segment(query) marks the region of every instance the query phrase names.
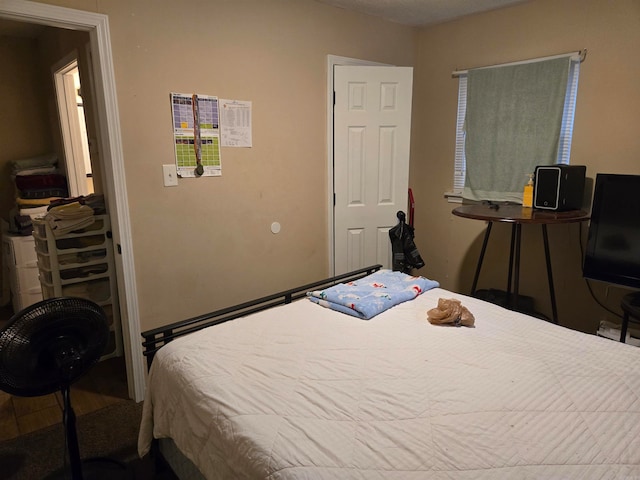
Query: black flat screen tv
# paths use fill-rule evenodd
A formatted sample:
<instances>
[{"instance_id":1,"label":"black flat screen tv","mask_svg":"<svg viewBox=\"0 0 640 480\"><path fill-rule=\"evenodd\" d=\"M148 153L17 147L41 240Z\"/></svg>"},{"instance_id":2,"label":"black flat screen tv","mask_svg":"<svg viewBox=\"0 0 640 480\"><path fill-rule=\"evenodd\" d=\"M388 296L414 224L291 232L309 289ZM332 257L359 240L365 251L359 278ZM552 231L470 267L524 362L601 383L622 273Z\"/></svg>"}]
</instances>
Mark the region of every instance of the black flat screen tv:
<instances>
[{"instance_id":1,"label":"black flat screen tv","mask_svg":"<svg viewBox=\"0 0 640 480\"><path fill-rule=\"evenodd\" d=\"M597 174L596 178L583 272L583 277L640 290L640 175L610 174Z\"/></svg>"}]
</instances>

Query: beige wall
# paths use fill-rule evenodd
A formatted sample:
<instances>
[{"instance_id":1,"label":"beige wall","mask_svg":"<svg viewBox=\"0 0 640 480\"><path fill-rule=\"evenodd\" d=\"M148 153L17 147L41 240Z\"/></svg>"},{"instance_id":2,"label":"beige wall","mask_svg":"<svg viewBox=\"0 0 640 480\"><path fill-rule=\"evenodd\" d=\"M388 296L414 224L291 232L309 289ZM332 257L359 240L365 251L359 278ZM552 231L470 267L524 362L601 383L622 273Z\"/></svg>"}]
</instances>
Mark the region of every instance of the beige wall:
<instances>
[{"instance_id":1,"label":"beige wall","mask_svg":"<svg viewBox=\"0 0 640 480\"><path fill-rule=\"evenodd\" d=\"M182 2L171 0L115 1L90 3L59 0L49 3L101 12L109 16L131 219L142 330L322 278L328 274L326 107L327 54L332 54L400 65L412 65L416 53L417 30L329 7L310 0L254 0ZM180 179L178 187L163 188L162 165L174 162L169 94L174 91L253 101L253 149L222 148L222 178ZM277 220L283 227L278 235L271 234L270 225Z\"/></svg>"},{"instance_id":2,"label":"beige wall","mask_svg":"<svg viewBox=\"0 0 640 480\"><path fill-rule=\"evenodd\" d=\"M48 115L45 95L42 86L43 73L38 60L38 45L36 39L0 36L0 62L2 72L0 76L0 90L2 97L2 106L0 110L0 218L9 222L9 213L15 206L15 184L11 176L13 161L51 152L53 147L52 137L48 124ZM1 279L5 268L0 268Z\"/></svg>"},{"instance_id":3,"label":"beige wall","mask_svg":"<svg viewBox=\"0 0 640 480\"><path fill-rule=\"evenodd\" d=\"M640 90L638 86L640 65L636 60L640 43L640 2L636 0L538 0L509 8L473 16L421 30L414 83L415 97L414 135L411 170L411 184L417 201L416 242L428 265L421 273L440 280L444 287L466 293L470 288L485 226L484 222L457 218L450 213L455 204L446 203L443 194L452 184L458 82L451 75L451 71L579 50L588 48L588 55L581 67L571 162L587 166L587 176L594 179L597 172L640 174ZM590 297L581 275L580 231L577 225L549 226L551 247L560 323L581 330L594 332L598 323L606 314ZM536 226L524 226L521 293L534 296L539 310L550 317L550 311L540 228ZM494 228L478 288L506 288L509 226L499 225ZM625 291L594 283L595 294L618 311L618 298Z\"/></svg>"},{"instance_id":4,"label":"beige wall","mask_svg":"<svg viewBox=\"0 0 640 480\"><path fill-rule=\"evenodd\" d=\"M411 184L417 201L416 240L427 265L420 273L439 280L447 289L469 291L484 224L454 217L442 194L451 187L457 83L451 76L453 70L584 49L590 50L581 74L572 162L587 165L590 178L600 171L640 173L637 127L640 108L636 54L640 45L639 1L635 0L538 0L428 28L417 30L304 0L251 0L195 2L117 0L91 3L79 0L48 0L52 4L95 11L109 16L133 235L142 330L319 278L327 274L326 195L326 54L333 54L401 65L415 65ZM179 187L162 187L162 165L173 162L169 92L193 92L254 102L253 149L222 149L223 177L180 180ZM581 276L577 225L556 227L550 230L561 323L592 332L602 314L589 298ZM549 313L539 231L525 227L522 292L535 296L543 313ZM502 248L490 248L480 287L505 287L504 243L509 230L495 228L495 239L503 238ZM597 285L595 290L615 306L615 291ZM274 236L268 228L273 220L282 223L282 232Z\"/></svg>"},{"instance_id":5,"label":"beige wall","mask_svg":"<svg viewBox=\"0 0 640 480\"><path fill-rule=\"evenodd\" d=\"M412 29L355 16L308 1L299 0L212 2L193 2L195 9L186 8L184 2L166 1L120 2L107 3L111 30L133 232L142 329L208 311L327 276L326 147L326 54L333 54L406 65L414 59L416 35ZM161 164L174 163L169 92L190 92L253 101L253 149L222 149L222 178L180 179L178 188L163 188ZM279 221L283 230L276 236L269 229L272 222Z\"/></svg>"},{"instance_id":6,"label":"beige wall","mask_svg":"<svg viewBox=\"0 0 640 480\"><path fill-rule=\"evenodd\" d=\"M53 147L52 135L48 125L48 115L45 92L42 86L43 73L38 58L38 44L36 39L1 36L0 41L0 63L2 70L0 77L0 90L2 97L2 108L0 108L0 216L7 221L10 211L15 205L15 185L10 176L12 168L12 161L51 152Z\"/></svg>"}]
</instances>

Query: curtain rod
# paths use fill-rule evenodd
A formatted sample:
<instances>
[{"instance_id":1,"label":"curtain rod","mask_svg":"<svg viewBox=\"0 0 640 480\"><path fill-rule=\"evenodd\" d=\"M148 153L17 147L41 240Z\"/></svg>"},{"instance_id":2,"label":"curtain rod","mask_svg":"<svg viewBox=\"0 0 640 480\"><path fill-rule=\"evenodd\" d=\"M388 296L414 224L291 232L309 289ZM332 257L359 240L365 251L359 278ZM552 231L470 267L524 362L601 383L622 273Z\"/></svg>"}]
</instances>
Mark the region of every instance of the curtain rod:
<instances>
[{"instance_id":1,"label":"curtain rod","mask_svg":"<svg viewBox=\"0 0 640 480\"><path fill-rule=\"evenodd\" d=\"M574 57L582 63L586 58L587 52L587 48L581 50L557 55L542 57L526 60L507 63L502 64L498 64L480 67L474 67L478 69L497 67L518 65L532 63L540 61L550 60L558 58L569 57ZM468 74L469 69L464 70L456 70L452 72L452 77L457 77Z\"/></svg>"}]
</instances>

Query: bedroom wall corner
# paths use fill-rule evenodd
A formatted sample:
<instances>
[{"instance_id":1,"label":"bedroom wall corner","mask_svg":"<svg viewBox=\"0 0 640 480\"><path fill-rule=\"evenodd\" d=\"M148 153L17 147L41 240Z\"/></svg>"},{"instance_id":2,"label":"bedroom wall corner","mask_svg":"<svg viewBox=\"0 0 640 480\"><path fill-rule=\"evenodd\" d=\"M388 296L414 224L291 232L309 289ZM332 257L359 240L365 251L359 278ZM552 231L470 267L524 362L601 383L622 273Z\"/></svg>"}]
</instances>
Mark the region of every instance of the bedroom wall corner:
<instances>
[{"instance_id":1,"label":"bedroom wall corner","mask_svg":"<svg viewBox=\"0 0 640 480\"><path fill-rule=\"evenodd\" d=\"M640 41L640 2L633 0L606 2L595 0L534 0L511 7L471 16L420 30L415 83L420 86L415 106L414 130L420 131L422 135L414 135L410 183L416 196L416 243L427 263L428 275L441 281L444 287L467 294L470 288L485 225L479 221L454 218L450 211L457 205L446 201L442 194L452 186L458 82L450 74L454 70L501 63L579 50L587 47L587 60L582 64L573 138L571 163L587 166L587 177L594 178L597 172L640 174L640 137L636 134L640 121L640 94L636 79L640 77L640 64L634 61ZM584 244L587 224L581 231L577 224L548 228L560 324L594 334L601 319L612 318L590 297L581 272L580 238ZM550 310L541 235L533 225L523 230L523 273L521 277L521 293L533 296L540 311L550 316ZM506 288L508 241L509 237L507 225L499 225L493 232L478 288ZM606 285L593 283L595 294L614 310L619 310L617 288L608 289Z\"/></svg>"},{"instance_id":2,"label":"bedroom wall corner","mask_svg":"<svg viewBox=\"0 0 640 480\"><path fill-rule=\"evenodd\" d=\"M149 0L96 2L84 7L73 0L47 0L58 5L90 9L108 15L115 73L133 238L141 329L145 330L325 277L328 273L326 125L326 56L330 54L406 66L414 64L417 41L417 29L306 0L189 1L179 2ZM204 94L253 102L253 148L222 148L222 176L179 180L178 187L164 188L161 165L175 163L169 96L171 92ZM272 233L270 227L275 220L283 226L278 234Z\"/></svg>"}]
</instances>

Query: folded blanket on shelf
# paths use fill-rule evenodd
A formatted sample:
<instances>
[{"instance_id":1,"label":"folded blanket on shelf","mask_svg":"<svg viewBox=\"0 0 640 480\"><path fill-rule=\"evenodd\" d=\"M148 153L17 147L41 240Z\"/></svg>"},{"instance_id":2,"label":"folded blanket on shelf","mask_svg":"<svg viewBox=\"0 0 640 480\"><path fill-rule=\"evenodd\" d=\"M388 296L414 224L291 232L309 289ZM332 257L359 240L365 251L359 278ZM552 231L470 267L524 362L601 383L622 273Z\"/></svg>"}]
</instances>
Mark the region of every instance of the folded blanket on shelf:
<instances>
[{"instance_id":1,"label":"folded blanket on shelf","mask_svg":"<svg viewBox=\"0 0 640 480\"><path fill-rule=\"evenodd\" d=\"M25 199L35 199L39 200L46 199L52 197L56 197L60 198L68 196L68 190L65 188L53 188L39 189L25 190L21 190L20 193L21 197Z\"/></svg>"},{"instance_id":2,"label":"folded blanket on shelf","mask_svg":"<svg viewBox=\"0 0 640 480\"><path fill-rule=\"evenodd\" d=\"M45 205L43 206L35 206L31 207L19 208L18 213L19 215L28 216L32 219L38 217L45 215L49 206Z\"/></svg>"},{"instance_id":3,"label":"folded blanket on shelf","mask_svg":"<svg viewBox=\"0 0 640 480\"><path fill-rule=\"evenodd\" d=\"M344 284L338 284L324 290L308 292L307 296L313 302L325 307L363 319L368 319L396 305L415 298L423 292L440 286L438 282L418 276L412 276L401 272L388 270L381 270L358 280Z\"/></svg>"},{"instance_id":4,"label":"folded blanket on shelf","mask_svg":"<svg viewBox=\"0 0 640 480\"><path fill-rule=\"evenodd\" d=\"M60 199L62 197L51 197L36 199L29 199L18 197L15 202L19 208L23 208L40 207L44 206L48 207L52 201Z\"/></svg>"},{"instance_id":5,"label":"folded blanket on shelf","mask_svg":"<svg viewBox=\"0 0 640 480\"><path fill-rule=\"evenodd\" d=\"M63 175L57 174L46 174L42 175L16 175L15 180L16 186L20 192L20 197L28 199L38 199L50 197L66 197L68 194L66 179Z\"/></svg>"}]
</instances>

